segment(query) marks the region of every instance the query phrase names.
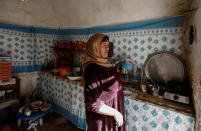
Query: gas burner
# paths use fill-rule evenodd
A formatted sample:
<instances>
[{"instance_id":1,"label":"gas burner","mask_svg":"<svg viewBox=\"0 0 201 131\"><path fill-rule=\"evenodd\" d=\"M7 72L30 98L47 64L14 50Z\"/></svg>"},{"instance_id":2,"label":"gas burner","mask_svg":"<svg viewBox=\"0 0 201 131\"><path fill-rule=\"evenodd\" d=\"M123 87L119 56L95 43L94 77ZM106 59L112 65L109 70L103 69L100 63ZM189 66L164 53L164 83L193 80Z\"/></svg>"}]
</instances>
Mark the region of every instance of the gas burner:
<instances>
[{"instance_id":1,"label":"gas burner","mask_svg":"<svg viewBox=\"0 0 201 131\"><path fill-rule=\"evenodd\" d=\"M165 91L164 94L164 99L170 100L182 103L187 104L191 103L190 102L190 97L189 96L185 96L173 93Z\"/></svg>"}]
</instances>

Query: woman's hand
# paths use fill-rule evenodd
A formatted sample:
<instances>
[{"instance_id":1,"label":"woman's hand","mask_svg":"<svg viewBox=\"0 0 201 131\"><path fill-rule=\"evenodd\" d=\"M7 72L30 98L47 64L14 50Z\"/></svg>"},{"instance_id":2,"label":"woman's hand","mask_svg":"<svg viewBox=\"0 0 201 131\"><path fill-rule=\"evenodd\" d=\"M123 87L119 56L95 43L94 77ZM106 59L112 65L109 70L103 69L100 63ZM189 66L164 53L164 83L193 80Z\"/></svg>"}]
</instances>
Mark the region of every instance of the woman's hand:
<instances>
[{"instance_id":1,"label":"woman's hand","mask_svg":"<svg viewBox=\"0 0 201 131\"><path fill-rule=\"evenodd\" d=\"M110 116L114 117L115 121L116 121L116 125L119 127L123 125L123 115L117 110L104 104L105 103L101 101L101 104L99 109L97 113Z\"/></svg>"},{"instance_id":2,"label":"woman's hand","mask_svg":"<svg viewBox=\"0 0 201 131\"><path fill-rule=\"evenodd\" d=\"M114 114L114 118L118 127L121 127L123 124L123 118L122 114L118 111L117 110Z\"/></svg>"}]
</instances>

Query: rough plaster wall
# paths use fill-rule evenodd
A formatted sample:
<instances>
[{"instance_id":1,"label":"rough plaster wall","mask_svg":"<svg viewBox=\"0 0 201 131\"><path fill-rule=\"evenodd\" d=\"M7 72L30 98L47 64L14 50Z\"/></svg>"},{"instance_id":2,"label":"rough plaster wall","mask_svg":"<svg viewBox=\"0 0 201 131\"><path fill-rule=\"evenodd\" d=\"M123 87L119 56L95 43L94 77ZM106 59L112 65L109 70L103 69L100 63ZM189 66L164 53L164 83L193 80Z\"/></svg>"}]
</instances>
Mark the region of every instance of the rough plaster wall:
<instances>
[{"instance_id":1,"label":"rough plaster wall","mask_svg":"<svg viewBox=\"0 0 201 131\"><path fill-rule=\"evenodd\" d=\"M193 97L195 110L196 116L196 131L200 131L201 129L201 36L201 25L200 21L201 13L201 7L200 9L201 4L200 1L196 0L195 0L191 7L191 9L194 9L194 11L190 12L185 14L184 23L183 42L184 42L183 47L183 54L185 57L187 65L187 69L189 77L193 91ZM189 26L192 25L195 27L195 35L196 33L195 39L192 45L189 44Z\"/></svg>"},{"instance_id":2,"label":"rough plaster wall","mask_svg":"<svg viewBox=\"0 0 201 131\"><path fill-rule=\"evenodd\" d=\"M148 0L150 1L144 0L103 0L99 1L89 0L82 1L84 0L70 0L65 4L64 5L62 0L58 0L58 1L51 0L54 6L57 7L61 7L61 9L57 11L58 13L58 17L61 23L61 27L67 28L70 27L88 27L102 25L107 25L119 23L125 23L150 19L165 17L177 15L183 13L187 6L187 0L170 0L166 1L156 0ZM68 19L65 19L67 15ZM64 8L67 7L66 9Z\"/></svg>"},{"instance_id":3,"label":"rough plaster wall","mask_svg":"<svg viewBox=\"0 0 201 131\"><path fill-rule=\"evenodd\" d=\"M59 23L57 19L55 19L55 14L57 13L53 10L52 9L51 2L50 4L49 0L25 0L25 2L23 2L20 0L0 0L0 22L4 22L6 23L22 25L26 26L30 26L49 27L58 27L59 25Z\"/></svg>"},{"instance_id":4,"label":"rough plaster wall","mask_svg":"<svg viewBox=\"0 0 201 131\"><path fill-rule=\"evenodd\" d=\"M167 17L183 14L189 4L189 0L26 0L23 3L22 0L1 0L0 5L0 22L12 23L14 24L36 26L44 27L65 28L78 28L98 26L103 25L107 25L140 21L158 18Z\"/></svg>"}]
</instances>

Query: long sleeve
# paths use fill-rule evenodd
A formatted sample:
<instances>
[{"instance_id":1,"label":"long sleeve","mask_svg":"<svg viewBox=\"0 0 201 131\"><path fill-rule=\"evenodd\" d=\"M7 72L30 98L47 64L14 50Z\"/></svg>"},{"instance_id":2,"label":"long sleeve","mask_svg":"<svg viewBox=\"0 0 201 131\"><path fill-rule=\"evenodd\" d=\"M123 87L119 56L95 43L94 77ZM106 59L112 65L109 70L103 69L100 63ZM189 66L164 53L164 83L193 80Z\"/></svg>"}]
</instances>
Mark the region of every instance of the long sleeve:
<instances>
[{"instance_id":1,"label":"long sleeve","mask_svg":"<svg viewBox=\"0 0 201 131\"><path fill-rule=\"evenodd\" d=\"M100 107L100 103L102 102L106 103L105 102L112 100L114 97L118 96L117 95L119 84L114 75L105 76L104 73L104 71L97 69L95 65L91 65L87 68L86 69L84 74L85 84L85 99L86 107L88 111L97 112Z\"/></svg>"},{"instance_id":2,"label":"long sleeve","mask_svg":"<svg viewBox=\"0 0 201 131\"><path fill-rule=\"evenodd\" d=\"M99 81L98 74L95 72L97 71L90 68L86 68L85 72L84 73L85 84L85 88L84 92L85 98L86 109L89 111L96 112L98 111L101 103L100 96L102 92L101 86Z\"/></svg>"},{"instance_id":3,"label":"long sleeve","mask_svg":"<svg viewBox=\"0 0 201 131\"><path fill-rule=\"evenodd\" d=\"M114 118L118 118L114 115L118 112L120 112L123 117L123 121L124 119L124 99L122 90L120 88L119 81L119 77L115 71L111 68L100 66L96 64L92 64L88 65L84 72L84 74L85 86L84 91L86 110L86 117L88 129L90 131L106 131L110 130L117 131L125 131L125 121L123 122L123 126L118 128L115 124L115 122L116 122Z\"/></svg>"}]
</instances>

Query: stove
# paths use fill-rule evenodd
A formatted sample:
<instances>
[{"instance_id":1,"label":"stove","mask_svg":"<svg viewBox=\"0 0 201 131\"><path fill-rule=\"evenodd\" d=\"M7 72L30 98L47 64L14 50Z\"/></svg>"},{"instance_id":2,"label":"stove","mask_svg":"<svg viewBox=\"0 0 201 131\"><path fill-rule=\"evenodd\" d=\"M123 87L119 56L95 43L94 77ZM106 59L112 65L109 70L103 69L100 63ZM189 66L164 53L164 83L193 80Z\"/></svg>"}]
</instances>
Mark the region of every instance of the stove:
<instances>
[{"instance_id":1,"label":"stove","mask_svg":"<svg viewBox=\"0 0 201 131\"><path fill-rule=\"evenodd\" d=\"M164 99L166 99L178 102L186 104L190 104L190 100L189 96L185 96L173 93L165 91L164 94Z\"/></svg>"},{"instance_id":2,"label":"stove","mask_svg":"<svg viewBox=\"0 0 201 131\"><path fill-rule=\"evenodd\" d=\"M164 92L164 94L163 98L166 99L182 103L186 104L190 104L190 97L189 97L190 95L187 86L184 86L186 85L179 83L181 84L174 83L176 84L169 84Z\"/></svg>"}]
</instances>

